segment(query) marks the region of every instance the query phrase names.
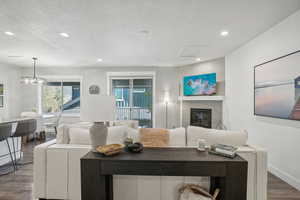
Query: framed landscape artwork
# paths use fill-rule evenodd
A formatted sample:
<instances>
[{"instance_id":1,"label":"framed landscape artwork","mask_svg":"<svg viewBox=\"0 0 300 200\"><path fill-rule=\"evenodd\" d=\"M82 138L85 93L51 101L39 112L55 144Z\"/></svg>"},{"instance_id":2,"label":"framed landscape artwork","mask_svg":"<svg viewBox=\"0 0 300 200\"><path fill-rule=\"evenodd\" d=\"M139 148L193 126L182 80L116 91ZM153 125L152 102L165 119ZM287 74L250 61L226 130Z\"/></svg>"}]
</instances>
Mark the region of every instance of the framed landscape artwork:
<instances>
[{"instance_id":1,"label":"framed landscape artwork","mask_svg":"<svg viewBox=\"0 0 300 200\"><path fill-rule=\"evenodd\" d=\"M190 76L185 76L183 82L183 84L184 96L188 96L205 95L211 95L216 94L216 73L213 73L209 74L205 74Z\"/></svg>"},{"instance_id":2,"label":"framed landscape artwork","mask_svg":"<svg viewBox=\"0 0 300 200\"><path fill-rule=\"evenodd\" d=\"M255 66L255 72L254 98L255 104L254 109L255 115L272 117L284 119L300 120L300 50L295 52Z\"/></svg>"},{"instance_id":3,"label":"framed landscape artwork","mask_svg":"<svg viewBox=\"0 0 300 200\"><path fill-rule=\"evenodd\" d=\"M0 84L0 108L3 108L4 104L4 88L3 84Z\"/></svg>"}]
</instances>

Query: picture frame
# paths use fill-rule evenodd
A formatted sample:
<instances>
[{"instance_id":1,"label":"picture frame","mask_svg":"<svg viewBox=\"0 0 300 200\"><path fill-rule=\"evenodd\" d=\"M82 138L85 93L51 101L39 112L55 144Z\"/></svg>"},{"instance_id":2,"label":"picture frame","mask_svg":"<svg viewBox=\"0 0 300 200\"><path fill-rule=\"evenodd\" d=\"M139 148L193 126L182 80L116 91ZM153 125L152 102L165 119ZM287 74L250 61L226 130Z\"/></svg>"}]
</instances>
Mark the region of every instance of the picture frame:
<instances>
[{"instance_id":1,"label":"picture frame","mask_svg":"<svg viewBox=\"0 0 300 200\"><path fill-rule=\"evenodd\" d=\"M217 74L215 73L211 73L207 74L201 74L197 75L185 76L183 78L183 95L186 96L208 96L215 95L217 92L217 88L216 90L217 84L216 78Z\"/></svg>"},{"instance_id":2,"label":"picture frame","mask_svg":"<svg viewBox=\"0 0 300 200\"><path fill-rule=\"evenodd\" d=\"M296 112L297 110L297 106L300 105L300 50L279 57L254 66L254 115L258 116L275 118L300 121L300 112Z\"/></svg>"}]
</instances>

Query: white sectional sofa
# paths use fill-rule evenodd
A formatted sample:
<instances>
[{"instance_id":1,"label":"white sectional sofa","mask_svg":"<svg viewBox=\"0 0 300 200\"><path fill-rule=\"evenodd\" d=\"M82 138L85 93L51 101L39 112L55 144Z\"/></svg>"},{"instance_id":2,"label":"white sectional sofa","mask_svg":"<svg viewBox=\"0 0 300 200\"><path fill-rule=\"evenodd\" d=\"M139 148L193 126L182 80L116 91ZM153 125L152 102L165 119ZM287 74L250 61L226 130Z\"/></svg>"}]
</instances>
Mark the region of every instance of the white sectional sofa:
<instances>
[{"instance_id":1,"label":"white sectional sofa","mask_svg":"<svg viewBox=\"0 0 300 200\"><path fill-rule=\"evenodd\" d=\"M35 198L46 199L56 199L81 200L80 172L80 158L86 154L90 149L90 145L70 144L58 144L56 140L53 140L36 147L34 151L34 194ZM209 177L168 177L146 176L114 176L114 200L177 200L178 188L185 183L195 183L200 184L207 188L209 187ZM257 147L245 145L241 145L238 150L239 155L248 161L248 185L247 200L267 200L267 155L265 150ZM208 136L200 133L203 130L194 127L190 127L186 129L181 128L170 130L170 146L175 146L185 148L192 148L196 143L197 139ZM138 131L122 127L119 134L123 137L129 135L134 138ZM106 143L112 143L109 140L117 140L111 136ZM233 139L233 144L240 141ZM218 138L211 137L216 141ZM213 142L209 137L208 141Z\"/></svg>"}]
</instances>

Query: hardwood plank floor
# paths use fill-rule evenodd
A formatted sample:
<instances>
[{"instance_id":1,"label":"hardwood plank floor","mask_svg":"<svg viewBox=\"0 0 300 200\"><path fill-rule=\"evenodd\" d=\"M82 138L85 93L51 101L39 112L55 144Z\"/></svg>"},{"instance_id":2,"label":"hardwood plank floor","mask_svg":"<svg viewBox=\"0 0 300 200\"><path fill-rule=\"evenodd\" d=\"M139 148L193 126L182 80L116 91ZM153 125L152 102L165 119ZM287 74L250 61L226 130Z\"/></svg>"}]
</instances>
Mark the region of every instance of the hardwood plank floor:
<instances>
[{"instance_id":1,"label":"hardwood plank floor","mask_svg":"<svg viewBox=\"0 0 300 200\"><path fill-rule=\"evenodd\" d=\"M21 166L19 170L14 173L8 174L10 175L0 176L0 200L33 200L32 192L33 186L33 164L28 164L30 165ZM300 191L298 191L281 180L273 175L269 173L268 176L268 200L300 200ZM32 160L33 156L32 150L34 145L32 142L28 144L23 146L24 156L24 160Z\"/></svg>"},{"instance_id":2,"label":"hardwood plank floor","mask_svg":"<svg viewBox=\"0 0 300 200\"><path fill-rule=\"evenodd\" d=\"M33 164L29 164L27 165L19 166L19 168L16 172L8 174L9 175L0 176L0 200L32 200L33 198L32 194L33 184ZM34 143L32 142L25 145L22 145L22 149L24 153L24 155L23 160L27 162L33 160L33 151ZM9 166L3 166L6 168Z\"/></svg>"},{"instance_id":3,"label":"hardwood plank floor","mask_svg":"<svg viewBox=\"0 0 300 200\"><path fill-rule=\"evenodd\" d=\"M275 176L269 173L268 176L268 200L300 200L300 192L283 181Z\"/></svg>"}]
</instances>

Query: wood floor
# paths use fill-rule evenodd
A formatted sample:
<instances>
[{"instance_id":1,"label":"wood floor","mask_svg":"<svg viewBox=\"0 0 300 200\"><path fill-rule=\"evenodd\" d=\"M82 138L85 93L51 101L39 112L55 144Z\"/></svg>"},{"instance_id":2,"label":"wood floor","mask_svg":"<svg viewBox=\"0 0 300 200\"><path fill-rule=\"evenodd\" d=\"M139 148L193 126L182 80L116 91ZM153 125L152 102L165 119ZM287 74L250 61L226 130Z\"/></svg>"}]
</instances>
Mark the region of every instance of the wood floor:
<instances>
[{"instance_id":1,"label":"wood floor","mask_svg":"<svg viewBox=\"0 0 300 200\"><path fill-rule=\"evenodd\" d=\"M28 164L30 165L21 166L17 172L9 174L10 175L0 176L0 200L33 200L32 194L33 182L33 176L32 178L33 170L33 164ZM269 173L268 178L268 200L300 200L300 192L290 186L284 182L273 175ZM24 158L26 160L32 160L33 155L32 154L33 142L24 146L23 149L25 155Z\"/></svg>"}]
</instances>

